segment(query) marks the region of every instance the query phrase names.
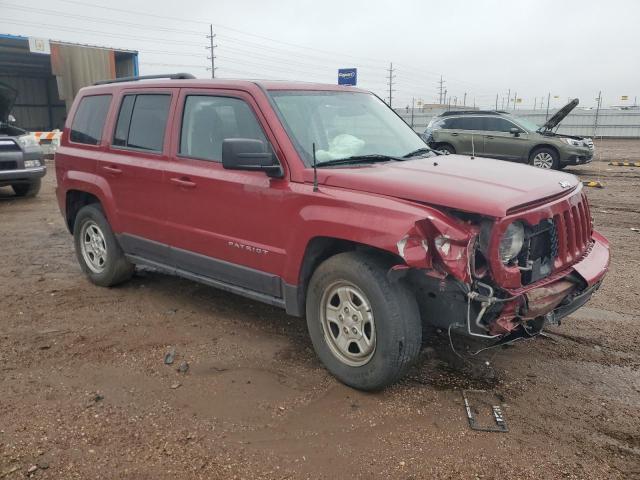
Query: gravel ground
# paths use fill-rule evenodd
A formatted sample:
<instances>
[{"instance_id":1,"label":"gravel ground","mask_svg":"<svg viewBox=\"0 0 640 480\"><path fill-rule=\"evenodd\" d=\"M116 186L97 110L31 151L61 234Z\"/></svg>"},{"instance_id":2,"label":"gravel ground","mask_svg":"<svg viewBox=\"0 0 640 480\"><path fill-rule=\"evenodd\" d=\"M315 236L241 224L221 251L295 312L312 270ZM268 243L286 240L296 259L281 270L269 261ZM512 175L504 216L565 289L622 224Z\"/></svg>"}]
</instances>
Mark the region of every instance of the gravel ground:
<instances>
[{"instance_id":1,"label":"gravel ground","mask_svg":"<svg viewBox=\"0 0 640 480\"><path fill-rule=\"evenodd\" d=\"M222 478L398 478L402 479L463 478L537 479L541 478L614 479L640 478L640 320L637 314L640 303L640 234L630 229L640 226L640 169L607 166L604 161L571 170L585 179L601 179L606 188L588 190L596 225L612 242L613 264L604 285L587 306L550 331L548 337L481 354L468 364L455 359L444 337L435 332L418 365L404 381L380 393L365 394L339 384L318 363L302 322L276 309L197 284L145 270L121 287L106 290L92 285L82 275L54 198L54 175L49 174L37 199L14 199L8 189L0 190L0 478L127 478L131 479ZM500 396L510 433L484 433L469 430L460 393L461 388L485 388ZM600 160L640 158L640 142L602 142L598 147ZM176 353L173 365L165 365L162 358L174 346ZM183 360L190 365L186 374L176 371Z\"/></svg>"}]
</instances>

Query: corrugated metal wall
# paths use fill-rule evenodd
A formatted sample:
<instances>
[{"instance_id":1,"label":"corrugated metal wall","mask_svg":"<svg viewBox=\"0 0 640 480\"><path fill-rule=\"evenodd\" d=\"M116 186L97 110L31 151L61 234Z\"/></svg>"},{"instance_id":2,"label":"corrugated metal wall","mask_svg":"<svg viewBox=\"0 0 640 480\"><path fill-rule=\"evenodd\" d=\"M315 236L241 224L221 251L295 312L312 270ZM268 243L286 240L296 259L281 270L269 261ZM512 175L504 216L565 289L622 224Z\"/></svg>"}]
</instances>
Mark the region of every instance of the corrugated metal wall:
<instances>
[{"instance_id":1,"label":"corrugated metal wall","mask_svg":"<svg viewBox=\"0 0 640 480\"><path fill-rule=\"evenodd\" d=\"M640 110L623 110L601 109L598 116L597 136L616 138L640 138ZM573 112L563 120L558 131L564 134L594 137L594 130L596 110L578 110ZM423 132L432 117L445 111L436 109L423 112L416 109L413 116L413 126L416 131ZM530 120L539 125L544 124L546 114L545 110L515 110L515 115L521 116ZM407 123L411 124L411 111L404 109L396 109ZM554 110L549 112L549 116L556 112Z\"/></svg>"},{"instance_id":2,"label":"corrugated metal wall","mask_svg":"<svg viewBox=\"0 0 640 480\"><path fill-rule=\"evenodd\" d=\"M0 81L12 86L18 90L18 95L13 112L19 126L33 131L47 130L50 123L56 128L62 129L64 124L64 118L66 114L65 104L58 97L58 90L54 77L38 77L8 76L0 74Z\"/></svg>"}]
</instances>

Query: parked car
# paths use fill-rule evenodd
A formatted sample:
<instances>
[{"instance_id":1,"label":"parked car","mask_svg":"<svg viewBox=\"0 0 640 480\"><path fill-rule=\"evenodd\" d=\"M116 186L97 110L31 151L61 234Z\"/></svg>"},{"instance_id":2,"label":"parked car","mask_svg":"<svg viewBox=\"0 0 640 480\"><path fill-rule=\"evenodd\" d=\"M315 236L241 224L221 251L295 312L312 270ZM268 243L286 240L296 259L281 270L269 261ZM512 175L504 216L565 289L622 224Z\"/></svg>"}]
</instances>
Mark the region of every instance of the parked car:
<instances>
[{"instance_id":1,"label":"parked car","mask_svg":"<svg viewBox=\"0 0 640 480\"><path fill-rule=\"evenodd\" d=\"M79 264L92 282L107 287L129 280L136 264L149 266L282 308L290 315L305 317L316 353L330 372L347 384L364 390L379 389L399 379L417 357L422 344L423 322L495 342L533 336L583 305L600 285L610 262L607 239L593 230L589 206L580 181L573 175L458 155L440 155L426 147L420 137L375 95L355 88L304 83L185 79L186 75L174 75L167 79L108 83L82 89L73 103L55 159L59 208L74 239Z\"/></svg>"},{"instance_id":2,"label":"parked car","mask_svg":"<svg viewBox=\"0 0 640 480\"><path fill-rule=\"evenodd\" d=\"M472 155L526 163L540 168L551 169L561 169L569 165L577 165L591 162L594 154L594 147L592 139L555 133L554 131L562 120L578 105L578 99L574 99L555 114L541 127L528 120L503 111L452 111L446 112L432 119L422 136L432 148L465 155Z\"/></svg>"},{"instance_id":3,"label":"parked car","mask_svg":"<svg viewBox=\"0 0 640 480\"><path fill-rule=\"evenodd\" d=\"M35 196L39 192L42 178L46 173L46 167L44 163L42 150L35 138L22 129L15 125L15 119L11 113L18 92L9 85L0 82L0 187L11 186L17 196Z\"/></svg>"}]
</instances>

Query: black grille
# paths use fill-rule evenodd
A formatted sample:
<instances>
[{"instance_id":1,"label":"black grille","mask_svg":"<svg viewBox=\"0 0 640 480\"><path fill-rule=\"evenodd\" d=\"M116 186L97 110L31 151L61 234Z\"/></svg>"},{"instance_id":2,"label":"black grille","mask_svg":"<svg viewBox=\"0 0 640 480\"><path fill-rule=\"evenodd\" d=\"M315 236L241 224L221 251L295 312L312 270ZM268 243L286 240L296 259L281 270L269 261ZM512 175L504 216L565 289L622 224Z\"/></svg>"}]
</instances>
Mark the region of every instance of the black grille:
<instances>
[{"instance_id":1,"label":"black grille","mask_svg":"<svg viewBox=\"0 0 640 480\"><path fill-rule=\"evenodd\" d=\"M17 169L17 162L15 161L0 161L0 171L13 170Z\"/></svg>"},{"instance_id":2,"label":"black grille","mask_svg":"<svg viewBox=\"0 0 640 480\"><path fill-rule=\"evenodd\" d=\"M558 253L558 241L556 228L554 222L550 219L546 219L535 226L526 229L524 245L518 258L518 265L521 269L521 279L523 286L537 281L547 276L552 272L554 261Z\"/></svg>"}]
</instances>

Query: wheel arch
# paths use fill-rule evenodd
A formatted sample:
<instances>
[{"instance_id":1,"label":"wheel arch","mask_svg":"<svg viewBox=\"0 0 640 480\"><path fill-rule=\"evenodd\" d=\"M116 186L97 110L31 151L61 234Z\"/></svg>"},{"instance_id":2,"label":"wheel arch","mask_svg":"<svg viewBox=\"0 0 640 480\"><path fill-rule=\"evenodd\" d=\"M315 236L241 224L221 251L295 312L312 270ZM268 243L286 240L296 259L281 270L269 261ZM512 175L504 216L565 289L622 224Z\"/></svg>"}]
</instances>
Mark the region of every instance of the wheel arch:
<instances>
[{"instance_id":1,"label":"wheel arch","mask_svg":"<svg viewBox=\"0 0 640 480\"><path fill-rule=\"evenodd\" d=\"M351 251L362 251L382 259L390 266L406 263L399 255L387 250L352 240L327 236L317 236L312 238L307 242L298 275L298 284L294 286L284 286L288 293L285 295L287 312L296 316L304 315L306 304L306 294L311 277L321 263L338 254Z\"/></svg>"},{"instance_id":2,"label":"wheel arch","mask_svg":"<svg viewBox=\"0 0 640 480\"><path fill-rule=\"evenodd\" d=\"M110 187L104 178L89 173L75 171L68 172L58 188L64 188L58 194L62 212L65 217L65 222L70 232L73 233L73 228L76 216L78 212L83 206L94 203L98 203L102 208L109 223L114 232L119 231L115 206L113 200Z\"/></svg>"},{"instance_id":3,"label":"wheel arch","mask_svg":"<svg viewBox=\"0 0 640 480\"><path fill-rule=\"evenodd\" d=\"M92 204L101 204L99 198L93 194L80 190L73 189L66 192L66 199L65 204L66 206L65 219L67 227L70 233L72 233L77 215L82 207Z\"/></svg>"}]
</instances>

